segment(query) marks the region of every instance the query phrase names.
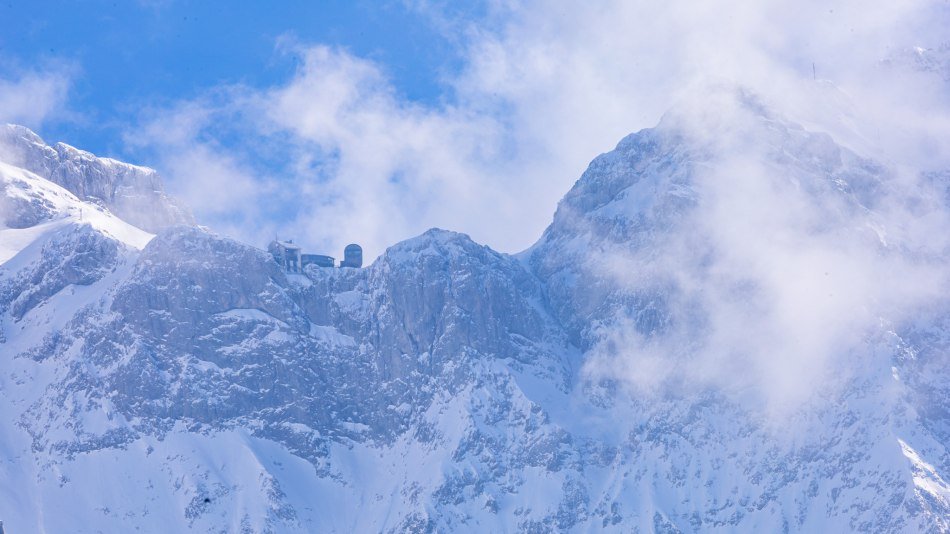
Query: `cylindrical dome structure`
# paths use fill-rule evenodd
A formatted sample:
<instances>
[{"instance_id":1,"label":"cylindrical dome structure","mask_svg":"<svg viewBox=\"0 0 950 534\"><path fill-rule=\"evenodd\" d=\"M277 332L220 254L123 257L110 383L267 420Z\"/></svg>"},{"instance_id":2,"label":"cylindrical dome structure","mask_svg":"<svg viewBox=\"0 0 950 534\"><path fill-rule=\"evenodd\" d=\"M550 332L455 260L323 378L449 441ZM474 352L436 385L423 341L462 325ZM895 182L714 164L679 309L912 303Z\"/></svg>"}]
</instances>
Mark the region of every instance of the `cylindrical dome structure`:
<instances>
[{"instance_id":1,"label":"cylindrical dome structure","mask_svg":"<svg viewBox=\"0 0 950 534\"><path fill-rule=\"evenodd\" d=\"M340 265L342 267L349 267L360 268L363 262L362 249L358 244L348 244L344 250L344 258Z\"/></svg>"}]
</instances>

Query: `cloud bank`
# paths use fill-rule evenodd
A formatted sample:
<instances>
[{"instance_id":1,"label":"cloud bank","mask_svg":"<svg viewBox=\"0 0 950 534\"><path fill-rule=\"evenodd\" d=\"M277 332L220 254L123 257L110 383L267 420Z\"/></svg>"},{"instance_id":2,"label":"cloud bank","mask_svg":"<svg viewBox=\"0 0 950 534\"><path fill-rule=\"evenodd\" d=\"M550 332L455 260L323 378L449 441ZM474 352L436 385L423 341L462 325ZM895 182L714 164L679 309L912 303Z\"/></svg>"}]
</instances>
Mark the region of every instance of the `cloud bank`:
<instances>
[{"instance_id":1,"label":"cloud bank","mask_svg":"<svg viewBox=\"0 0 950 534\"><path fill-rule=\"evenodd\" d=\"M614 307L597 319L602 326L592 333L583 375L591 381L618 380L639 396L665 394L690 395L713 390L783 417L821 394L833 393L852 380L894 383L889 371L900 342L895 334L948 304L950 289L950 183L947 174L939 181L897 164L882 164L840 147L828 134L805 131L747 93L737 99L708 92L694 102L709 111L682 109L666 117L659 129L665 135L679 135L688 153L673 153L676 164L653 168L660 180L644 177L614 201L650 196L653 203L636 223L644 228L646 239L607 240L592 248L603 252L584 266L580 280L606 280L623 298L611 295L613 302L635 298L657 306L661 320L642 325L636 321L641 308ZM574 235L603 235L605 219L579 213L571 218ZM689 197L688 208L662 199ZM663 181L675 171L673 182Z\"/></svg>"}]
</instances>

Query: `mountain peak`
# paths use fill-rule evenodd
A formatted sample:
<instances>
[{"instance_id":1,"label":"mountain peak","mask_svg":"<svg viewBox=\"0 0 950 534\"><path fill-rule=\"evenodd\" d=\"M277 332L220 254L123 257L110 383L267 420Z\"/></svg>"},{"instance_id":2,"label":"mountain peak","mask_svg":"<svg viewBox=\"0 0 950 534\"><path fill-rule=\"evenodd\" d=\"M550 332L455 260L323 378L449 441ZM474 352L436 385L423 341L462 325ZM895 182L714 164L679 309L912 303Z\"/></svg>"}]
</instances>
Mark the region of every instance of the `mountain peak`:
<instances>
[{"instance_id":1,"label":"mountain peak","mask_svg":"<svg viewBox=\"0 0 950 534\"><path fill-rule=\"evenodd\" d=\"M460 253L465 254L478 250L490 250L490 249L473 241L467 234L435 228L431 228L420 235L400 242L387 249L383 256L389 261L397 261L401 258L414 260L418 258L432 255L445 257L456 256Z\"/></svg>"},{"instance_id":2,"label":"mountain peak","mask_svg":"<svg viewBox=\"0 0 950 534\"><path fill-rule=\"evenodd\" d=\"M127 222L150 232L178 224L195 224L190 212L165 193L162 179L154 169L125 163L109 158L102 158L64 143L49 145L38 135L26 127L10 124L0 125L0 159L6 162L29 171L63 187L81 199L99 204Z\"/></svg>"},{"instance_id":3,"label":"mountain peak","mask_svg":"<svg viewBox=\"0 0 950 534\"><path fill-rule=\"evenodd\" d=\"M30 129L24 126L10 123L6 123L1 125L0 126L0 138L8 139L13 138L18 138L37 144L46 146L46 144L40 136Z\"/></svg>"}]
</instances>

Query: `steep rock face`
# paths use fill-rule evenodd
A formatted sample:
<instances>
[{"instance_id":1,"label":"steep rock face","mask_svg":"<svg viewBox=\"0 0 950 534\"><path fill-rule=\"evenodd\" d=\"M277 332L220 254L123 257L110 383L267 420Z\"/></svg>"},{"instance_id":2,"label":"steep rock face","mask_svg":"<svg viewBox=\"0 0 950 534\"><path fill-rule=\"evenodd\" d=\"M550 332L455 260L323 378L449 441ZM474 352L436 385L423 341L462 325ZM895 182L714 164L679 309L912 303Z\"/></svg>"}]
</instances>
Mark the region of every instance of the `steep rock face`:
<instances>
[{"instance_id":1,"label":"steep rock face","mask_svg":"<svg viewBox=\"0 0 950 534\"><path fill-rule=\"evenodd\" d=\"M658 287L652 291L617 294L618 282L606 276L617 245L635 250L647 250L674 226L681 224L684 210L695 203L695 193L689 186L691 156L689 149L675 133L658 129L640 132L624 139L613 152L600 156L593 161L578 183L559 204L554 220L538 244L525 253L530 264L545 285L551 307L579 345L590 346L592 334L588 329L620 310L638 314L637 325L644 332L654 331L666 320L661 297L664 288Z\"/></svg>"},{"instance_id":2,"label":"steep rock face","mask_svg":"<svg viewBox=\"0 0 950 534\"><path fill-rule=\"evenodd\" d=\"M88 286L94 283L116 267L122 245L98 232L87 224L55 236L43 245L39 259L14 274L0 277L0 312L8 311L15 320L19 320L29 311L70 285Z\"/></svg>"},{"instance_id":3,"label":"steep rock face","mask_svg":"<svg viewBox=\"0 0 950 534\"><path fill-rule=\"evenodd\" d=\"M613 151L595 158L580 179L559 204L553 221L537 244L522 254L547 288L551 305L576 342L587 348L597 337L596 328L620 320L631 320L643 336L664 332L673 318L672 301L689 299L677 277L684 270L706 270L724 253L716 242L724 224L734 224L721 209L750 209L740 196L745 188L763 193L762 204L775 200L767 197L793 192L813 203L802 214L807 220L789 220L788 224L805 226L817 236L830 232L850 232L855 238L876 241L872 210L886 187L889 171L874 161L859 156L834 142L828 134L811 132L776 115L743 90L718 89L699 110L688 109L669 112L656 127L628 135ZM697 317L681 317L679 323L702 320ZM747 180L731 188L729 182Z\"/></svg>"},{"instance_id":4,"label":"steep rock face","mask_svg":"<svg viewBox=\"0 0 950 534\"><path fill-rule=\"evenodd\" d=\"M100 158L62 143L49 146L33 132L21 126L7 124L0 127L0 159L28 170L65 188L81 199L100 204L124 220L147 231L153 232L178 224L194 224L194 220L190 213L165 194L161 177L152 169L137 166L106 158Z\"/></svg>"},{"instance_id":5,"label":"steep rock face","mask_svg":"<svg viewBox=\"0 0 950 534\"><path fill-rule=\"evenodd\" d=\"M439 230L431 230L418 238L404 242L388 250L368 272L367 285L374 288L371 307L377 315L373 325L385 329L369 334L379 339L379 349L387 360L395 362L403 354L427 354L433 359L428 364L439 370L469 350L496 358L506 358L525 363L535 363L542 359L537 344L544 341L558 342L559 331L551 322L541 304L541 287L537 280L514 259L472 242L467 236ZM567 381L565 369L558 369L556 375Z\"/></svg>"},{"instance_id":6,"label":"steep rock face","mask_svg":"<svg viewBox=\"0 0 950 534\"><path fill-rule=\"evenodd\" d=\"M76 435L54 446L66 450L81 450L86 442L105 439L109 433L130 441L142 433L162 434L177 420L197 428L226 428L239 420L257 416L263 433L288 421L305 421L324 428L336 402L326 383L317 354L331 360L340 347L320 336L311 337L311 324L286 292L287 278L265 252L188 227L169 231L153 240L143 251L127 278L115 288L108 299L83 312L58 336L52 356L66 358L72 349L78 351L68 374L58 387L60 398L98 399L109 404L117 416L113 424L96 436ZM28 422L40 437L46 421ZM76 419L86 407L77 401ZM316 452L309 447L300 454L312 457ZM318 396L308 403L304 399L312 392Z\"/></svg>"},{"instance_id":7,"label":"steep rock face","mask_svg":"<svg viewBox=\"0 0 950 534\"><path fill-rule=\"evenodd\" d=\"M701 109L672 112L655 128L628 136L613 152L597 157L559 206L553 222L538 243L522 255L544 284L551 308L585 354L593 402L611 413L631 413L642 422L627 427L631 439L619 446L637 480L653 477L637 512L656 509L657 529L701 530L753 524L766 529L806 530L823 523L853 530L942 530L950 501L942 473L948 457L941 420L946 418L939 383L947 380L946 334L937 326L927 336L911 325L924 310L950 310L950 304L938 289L913 302L913 282L897 296L877 288L895 281L886 277L855 290L855 296L840 297L856 279L896 267L933 276L933 288L946 284L947 258L944 238L916 240L901 233L903 223L932 216L944 221L945 209L894 194L899 187L893 171L837 144L827 134L811 132L774 114L745 92L719 94ZM726 470L752 483L730 489L736 500L714 498L699 506L695 496L719 485ZM774 429L761 405L777 405L800 437L793 442ZM921 211L904 219L887 210L900 203L916 205ZM905 463L909 458L926 480L909 484ZM801 339L815 335L858 340L841 345ZM856 320L880 299L896 303L873 310L867 320ZM617 390L632 389L633 406L618 400ZM718 463L727 450L744 451L725 464ZM877 466L855 474L852 464ZM835 386L824 380L824 373L837 374ZM915 307L910 317L897 310L902 306ZM846 313L850 321L827 325ZM856 257L869 263L848 265ZM871 449L858 444L887 444Z\"/></svg>"},{"instance_id":8,"label":"steep rock face","mask_svg":"<svg viewBox=\"0 0 950 534\"><path fill-rule=\"evenodd\" d=\"M20 423L30 430L35 450L67 455L108 447L124 446L146 435L165 435L177 424L207 431L238 427L253 428L253 436L279 443L310 462L323 477L336 477L333 447L352 441L384 447L431 447L440 442L448 455L454 442L459 456L480 455L471 461L490 462L493 477L505 477L498 464L509 459L518 470L550 462L539 450L558 447L564 433L547 426L541 409L519 391L515 376L526 375L548 385L553 394L563 395L570 382L569 349L557 327L539 306L540 284L516 261L470 241L466 236L435 230L390 249L369 269L311 269L304 275L286 275L264 252L193 229L177 229L158 236L143 250L130 274L103 301L85 309L29 356L55 361L69 369L25 415ZM431 496L419 501L420 512L436 493L446 506L460 504L458 492L472 484L441 474L421 488ZM477 434L455 435L454 427L472 417L525 422L533 433L512 436L483 422ZM72 422L104 409L110 422L93 431ZM461 421L447 421L440 415L454 396L472 403L457 414ZM421 483L413 476L388 482L400 488Z\"/></svg>"},{"instance_id":9,"label":"steep rock face","mask_svg":"<svg viewBox=\"0 0 950 534\"><path fill-rule=\"evenodd\" d=\"M0 184L0 210L1 222L5 227L20 229L33 227L45 221L52 219L55 214L55 207L49 200L39 196L25 196L8 194L11 184L5 181Z\"/></svg>"}]
</instances>

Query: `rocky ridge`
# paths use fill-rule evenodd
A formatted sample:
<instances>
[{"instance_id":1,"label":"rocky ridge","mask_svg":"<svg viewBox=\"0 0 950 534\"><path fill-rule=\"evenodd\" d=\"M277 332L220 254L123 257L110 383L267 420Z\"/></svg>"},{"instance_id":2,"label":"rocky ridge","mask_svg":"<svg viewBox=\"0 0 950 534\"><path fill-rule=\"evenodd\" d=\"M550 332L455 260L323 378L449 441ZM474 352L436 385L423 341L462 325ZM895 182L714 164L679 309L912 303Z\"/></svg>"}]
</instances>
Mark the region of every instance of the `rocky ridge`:
<instances>
[{"instance_id":1,"label":"rocky ridge","mask_svg":"<svg viewBox=\"0 0 950 534\"><path fill-rule=\"evenodd\" d=\"M190 212L165 193L162 179L155 170L122 162L109 158L101 158L63 143L48 145L36 134L25 127L9 124L0 125L0 160L36 174L70 191L80 199L104 207L123 220L148 232L154 232L179 224L193 225L195 222Z\"/></svg>"}]
</instances>

